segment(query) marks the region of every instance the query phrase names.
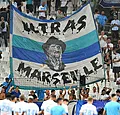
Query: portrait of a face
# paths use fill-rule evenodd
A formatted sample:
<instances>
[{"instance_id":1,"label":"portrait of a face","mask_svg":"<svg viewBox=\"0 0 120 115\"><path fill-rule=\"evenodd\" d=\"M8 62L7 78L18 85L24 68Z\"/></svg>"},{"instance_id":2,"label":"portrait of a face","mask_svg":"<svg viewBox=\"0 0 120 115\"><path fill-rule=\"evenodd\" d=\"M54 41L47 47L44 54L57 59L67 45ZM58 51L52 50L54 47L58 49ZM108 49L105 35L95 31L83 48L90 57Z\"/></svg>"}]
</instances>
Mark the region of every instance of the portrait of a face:
<instances>
[{"instance_id":1,"label":"portrait of a face","mask_svg":"<svg viewBox=\"0 0 120 115\"><path fill-rule=\"evenodd\" d=\"M44 45L42 46L45 53L47 57L46 63L50 69L54 70L55 71L60 71L64 70L65 65L62 61L62 55L65 50L66 46L66 45L63 41L59 40L53 36L49 38L46 43L42 44Z\"/></svg>"}]
</instances>

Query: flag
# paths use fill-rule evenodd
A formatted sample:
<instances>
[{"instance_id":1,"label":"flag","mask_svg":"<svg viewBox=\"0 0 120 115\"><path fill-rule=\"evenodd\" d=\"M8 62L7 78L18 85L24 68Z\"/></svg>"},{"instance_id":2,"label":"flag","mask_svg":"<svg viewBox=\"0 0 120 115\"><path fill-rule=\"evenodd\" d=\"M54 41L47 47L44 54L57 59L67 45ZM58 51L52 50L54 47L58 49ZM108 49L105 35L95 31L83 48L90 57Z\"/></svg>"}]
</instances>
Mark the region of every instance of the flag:
<instances>
[{"instance_id":1,"label":"flag","mask_svg":"<svg viewBox=\"0 0 120 115\"><path fill-rule=\"evenodd\" d=\"M32 89L52 89L57 88L55 89L68 88L72 85L75 88L78 84L80 78L85 78L85 84L89 84L104 79L104 72L101 53L97 32L94 21L91 9L90 4L88 3L80 9L70 16L63 19L55 20L40 20L26 15L17 10L18 9L11 5L10 39L10 47L11 51L10 61L11 75L13 79L13 83L21 88Z\"/></svg>"}]
</instances>

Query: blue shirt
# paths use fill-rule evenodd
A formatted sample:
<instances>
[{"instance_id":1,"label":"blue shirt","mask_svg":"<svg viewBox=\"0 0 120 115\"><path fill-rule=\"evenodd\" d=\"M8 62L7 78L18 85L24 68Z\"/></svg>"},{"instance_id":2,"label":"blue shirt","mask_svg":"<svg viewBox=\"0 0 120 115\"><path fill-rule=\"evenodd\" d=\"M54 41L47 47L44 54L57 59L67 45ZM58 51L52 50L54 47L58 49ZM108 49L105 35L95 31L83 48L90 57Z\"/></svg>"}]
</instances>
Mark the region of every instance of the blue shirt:
<instances>
[{"instance_id":1,"label":"blue shirt","mask_svg":"<svg viewBox=\"0 0 120 115\"><path fill-rule=\"evenodd\" d=\"M106 24L107 18L105 15L99 15L97 18L98 23L103 26Z\"/></svg>"},{"instance_id":2,"label":"blue shirt","mask_svg":"<svg viewBox=\"0 0 120 115\"><path fill-rule=\"evenodd\" d=\"M16 96L18 99L21 94L20 92L12 91L11 94Z\"/></svg>"},{"instance_id":3,"label":"blue shirt","mask_svg":"<svg viewBox=\"0 0 120 115\"><path fill-rule=\"evenodd\" d=\"M58 105L56 106L55 106L51 109L50 114L53 115L61 115L66 114L65 110L62 106Z\"/></svg>"},{"instance_id":4,"label":"blue shirt","mask_svg":"<svg viewBox=\"0 0 120 115\"><path fill-rule=\"evenodd\" d=\"M104 110L106 111L107 115L120 115L120 104L117 102L116 102L110 101L112 102L108 102L105 106Z\"/></svg>"}]
</instances>

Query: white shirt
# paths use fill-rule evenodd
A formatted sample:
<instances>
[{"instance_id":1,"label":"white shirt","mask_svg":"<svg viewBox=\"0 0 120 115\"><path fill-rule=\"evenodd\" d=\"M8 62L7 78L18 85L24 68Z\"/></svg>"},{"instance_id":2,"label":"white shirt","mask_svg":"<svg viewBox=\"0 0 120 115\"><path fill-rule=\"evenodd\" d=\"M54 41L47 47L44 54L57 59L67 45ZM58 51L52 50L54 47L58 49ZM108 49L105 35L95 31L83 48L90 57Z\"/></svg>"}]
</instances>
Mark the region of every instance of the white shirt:
<instances>
[{"instance_id":1,"label":"white shirt","mask_svg":"<svg viewBox=\"0 0 120 115\"><path fill-rule=\"evenodd\" d=\"M52 1L54 0L51 0L51 5L53 8L54 6L55 8L56 0Z\"/></svg>"},{"instance_id":2,"label":"white shirt","mask_svg":"<svg viewBox=\"0 0 120 115\"><path fill-rule=\"evenodd\" d=\"M39 11L46 11L46 7L44 6L43 8L42 4L39 8ZM39 16L47 17L45 15L45 12L39 12Z\"/></svg>"},{"instance_id":3,"label":"white shirt","mask_svg":"<svg viewBox=\"0 0 120 115\"><path fill-rule=\"evenodd\" d=\"M15 115L15 111L16 103L15 102L11 102L12 108L13 113L14 111L14 115Z\"/></svg>"},{"instance_id":4,"label":"white shirt","mask_svg":"<svg viewBox=\"0 0 120 115\"><path fill-rule=\"evenodd\" d=\"M107 44L105 40L103 39L104 37L106 40L107 36L108 35L103 35L103 38L101 38L101 34L99 37L100 40L100 44L101 48L105 48L103 47L107 46Z\"/></svg>"},{"instance_id":5,"label":"white shirt","mask_svg":"<svg viewBox=\"0 0 120 115\"><path fill-rule=\"evenodd\" d=\"M85 115L97 115L97 111L95 106L91 104L86 104L82 105L80 112L81 113L83 113Z\"/></svg>"},{"instance_id":6,"label":"white shirt","mask_svg":"<svg viewBox=\"0 0 120 115\"><path fill-rule=\"evenodd\" d=\"M101 100L105 100L110 97L109 96L109 95L105 94L106 95L101 95L100 98Z\"/></svg>"},{"instance_id":7,"label":"white shirt","mask_svg":"<svg viewBox=\"0 0 120 115\"><path fill-rule=\"evenodd\" d=\"M33 17L33 15L30 11L30 13L27 13L27 15Z\"/></svg>"},{"instance_id":8,"label":"white shirt","mask_svg":"<svg viewBox=\"0 0 120 115\"><path fill-rule=\"evenodd\" d=\"M19 112L17 113L20 115L24 112L26 113L27 111L27 103L23 101L21 102L16 103L15 112Z\"/></svg>"},{"instance_id":9,"label":"white shirt","mask_svg":"<svg viewBox=\"0 0 120 115\"><path fill-rule=\"evenodd\" d=\"M116 53L116 56L114 53L112 57L114 61L120 60L120 54L118 53ZM114 64L113 62L113 67L120 67L120 62L115 62Z\"/></svg>"},{"instance_id":10,"label":"white shirt","mask_svg":"<svg viewBox=\"0 0 120 115\"><path fill-rule=\"evenodd\" d=\"M118 24L116 25L120 25L120 21L118 20L112 20L111 25ZM113 26L112 29L113 31L118 30L119 30L119 27L117 26Z\"/></svg>"},{"instance_id":11,"label":"white shirt","mask_svg":"<svg viewBox=\"0 0 120 115\"><path fill-rule=\"evenodd\" d=\"M91 95L90 96L95 100L99 100L100 96L98 92L94 92L96 93L93 92L89 94Z\"/></svg>"},{"instance_id":12,"label":"white shirt","mask_svg":"<svg viewBox=\"0 0 120 115\"><path fill-rule=\"evenodd\" d=\"M62 104L62 106L65 110L66 113L68 113L68 106L66 104Z\"/></svg>"},{"instance_id":13,"label":"white shirt","mask_svg":"<svg viewBox=\"0 0 120 115\"><path fill-rule=\"evenodd\" d=\"M56 103L52 100L46 100L48 101L44 101L41 107L41 110L44 110L44 115L49 115L50 113L51 108L57 105L57 103Z\"/></svg>"},{"instance_id":14,"label":"white shirt","mask_svg":"<svg viewBox=\"0 0 120 115\"><path fill-rule=\"evenodd\" d=\"M68 0L60 0L61 2L61 7L65 7L65 5L66 5Z\"/></svg>"},{"instance_id":15,"label":"white shirt","mask_svg":"<svg viewBox=\"0 0 120 115\"><path fill-rule=\"evenodd\" d=\"M12 115L12 105L10 100L4 99L5 100L1 100L0 103L0 115Z\"/></svg>"},{"instance_id":16,"label":"white shirt","mask_svg":"<svg viewBox=\"0 0 120 115\"><path fill-rule=\"evenodd\" d=\"M34 115L38 114L39 110L38 104L37 106L35 103L28 103L27 106L27 115Z\"/></svg>"}]
</instances>

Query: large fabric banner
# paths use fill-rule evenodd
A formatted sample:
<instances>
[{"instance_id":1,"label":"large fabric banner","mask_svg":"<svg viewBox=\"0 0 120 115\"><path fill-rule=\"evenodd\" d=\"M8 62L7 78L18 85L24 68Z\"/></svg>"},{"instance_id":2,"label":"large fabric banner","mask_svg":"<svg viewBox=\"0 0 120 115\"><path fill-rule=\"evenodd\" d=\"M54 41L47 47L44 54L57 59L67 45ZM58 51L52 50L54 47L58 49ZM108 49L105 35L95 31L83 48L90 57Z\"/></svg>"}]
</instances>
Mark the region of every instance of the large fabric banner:
<instances>
[{"instance_id":1,"label":"large fabric banner","mask_svg":"<svg viewBox=\"0 0 120 115\"><path fill-rule=\"evenodd\" d=\"M120 0L100 0L100 4L102 7L109 8L113 6L118 7L120 7Z\"/></svg>"},{"instance_id":2,"label":"large fabric banner","mask_svg":"<svg viewBox=\"0 0 120 115\"><path fill-rule=\"evenodd\" d=\"M87 84L88 84L104 79L104 72L99 43L98 37L91 10L90 4L86 4L86 5L70 16L60 20L41 20L31 17L27 16L27 15L20 12L13 6L11 12L11 26L10 30L11 36L11 75L13 76L14 84L19 86L22 88L40 88L44 89L61 88L67 88L72 85L77 87L79 78L85 78Z\"/></svg>"}]
</instances>

